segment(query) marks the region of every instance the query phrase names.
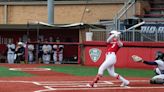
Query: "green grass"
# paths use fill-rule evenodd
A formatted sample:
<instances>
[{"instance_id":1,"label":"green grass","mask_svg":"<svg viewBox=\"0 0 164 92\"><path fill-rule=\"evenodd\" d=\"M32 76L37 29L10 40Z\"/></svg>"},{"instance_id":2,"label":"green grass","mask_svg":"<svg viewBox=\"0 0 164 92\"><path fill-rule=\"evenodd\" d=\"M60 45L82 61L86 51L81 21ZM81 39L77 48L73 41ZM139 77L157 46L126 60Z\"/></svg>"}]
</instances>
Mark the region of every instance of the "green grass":
<instances>
[{"instance_id":1,"label":"green grass","mask_svg":"<svg viewBox=\"0 0 164 92\"><path fill-rule=\"evenodd\" d=\"M33 76L32 74L24 73L26 72L16 71L12 71L10 70L6 67L0 67L0 77L12 77L25 76Z\"/></svg>"},{"instance_id":2,"label":"green grass","mask_svg":"<svg viewBox=\"0 0 164 92\"><path fill-rule=\"evenodd\" d=\"M95 76L97 74L98 68L98 67L81 66L79 66L81 65L73 65L69 66L40 66L46 68L51 68L53 71L60 72L68 74L71 74L77 76ZM151 70L135 69L120 68L116 68L116 72L123 76L130 77L150 77L154 76L154 72ZM106 70L104 73L105 76L109 76L108 72Z\"/></svg>"}]
</instances>

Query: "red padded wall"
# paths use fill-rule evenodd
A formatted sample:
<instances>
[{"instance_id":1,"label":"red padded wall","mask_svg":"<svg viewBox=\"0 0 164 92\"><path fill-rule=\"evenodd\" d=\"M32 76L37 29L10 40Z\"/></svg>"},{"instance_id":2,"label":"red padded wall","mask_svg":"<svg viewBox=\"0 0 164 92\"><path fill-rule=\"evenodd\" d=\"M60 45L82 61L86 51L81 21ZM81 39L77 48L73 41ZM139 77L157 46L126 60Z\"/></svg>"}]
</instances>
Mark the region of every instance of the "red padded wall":
<instances>
[{"instance_id":1,"label":"red padded wall","mask_svg":"<svg viewBox=\"0 0 164 92\"><path fill-rule=\"evenodd\" d=\"M144 59L148 61L154 61L155 56L155 52L160 50L164 52L164 48L161 47L164 47L164 43L160 43L146 42L134 42L128 43L130 42L124 42L124 47L121 48L117 53L117 60L116 67L120 67L133 68L152 68L155 66L149 66L142 63L136 63L132 61L131 56L135 54L135 55L139 55L140 56ZM87 65L98 66L104 61L105 55L106 46L105 43L101 42L86 42L84 43L85 47L84 45L85 55L85 59L84 64ZM89 54L89 50L92 48L97 48L101 50L102 52L101 56L97 62L93 62L91 59L90 55Z\"/></svg>"}]
</instances>

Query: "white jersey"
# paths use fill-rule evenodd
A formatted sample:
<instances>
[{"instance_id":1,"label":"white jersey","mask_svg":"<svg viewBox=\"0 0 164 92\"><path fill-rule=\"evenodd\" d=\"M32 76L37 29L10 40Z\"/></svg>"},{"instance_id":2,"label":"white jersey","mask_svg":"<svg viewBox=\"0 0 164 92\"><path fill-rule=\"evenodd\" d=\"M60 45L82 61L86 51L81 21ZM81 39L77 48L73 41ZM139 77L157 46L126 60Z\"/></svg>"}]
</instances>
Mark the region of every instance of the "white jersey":
<instances>
[{"instance_id":1,"label":"white jersey","mask_svg":"<svg viewBox=\"0 0 164 92\"><path fill-rule=\"evenodd\" d=\"M52 50L52 46L50 45L43 45L43 48L42 46L43 53L47 54L49 52Z\"/></svg>"},{"instance_id":2,"label":"white jersey","mask_svg":"<svg viewBox=\"0 0 164 92\"><path fill-rule=\"evenodd\" d=\"M64 45L59 45L59 54L62 54L63 53Z\"/></svg>"},{"instance_id":3,"label":"white jersey","mask_svg":"<svg viewBox=\"0 0 164 92\"><path fill-rule=\"evenodd\" d=\"M57 49L57 45L53 45L53 49Z\"/></svg>"},{"instance_id":4,"label":"white jersey","mask_svg":"<svg viewBox=\"0 0 164 92\"><path fill-rule=\"evenodd\" d=\"M15 49L15 44L9 44L7 45L8 49L8 53L13 53L15 52L10 49Z\"/></svg>"},{"instance_id":5,"label":"white jersey","mask_svg":"<svg viewBox=\"0 0 164 92\"><path fill-rule=\"evenodd\" d=\"M30 44L28 46L28 50L31 51L35 50L34 49L34 45Z\"/></svg>"},{"instance_id":6,"label":"white jersey","mask_svg":"<svg viewBox=\"0 0 164 92\"><path fill-rule=\"evenodd\" d=\"M53 51L54 53L57 52L58 45L57 47L57 45L53 45Z\"/></svg>"},{"instance_id":7,"label":"white jersey","mask_svg":"<svg viewBox=\"0 0 164 92\"><path fill-rule=\"evenodd\" d=\"M159 70L164 70L164 61L160 60L156 60L153 62L155 62L158 64L157 68L158 66Z\"/></svg>"}]
</instances>

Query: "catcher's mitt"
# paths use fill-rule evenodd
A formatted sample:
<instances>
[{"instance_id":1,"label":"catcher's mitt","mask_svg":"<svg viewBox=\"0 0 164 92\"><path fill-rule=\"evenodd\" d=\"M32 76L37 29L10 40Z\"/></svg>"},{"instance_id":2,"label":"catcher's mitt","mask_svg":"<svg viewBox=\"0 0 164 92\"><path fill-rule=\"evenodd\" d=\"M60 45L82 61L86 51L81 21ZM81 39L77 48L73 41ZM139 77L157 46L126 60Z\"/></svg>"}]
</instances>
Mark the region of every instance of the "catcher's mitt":
<instances>
[{"instance_id":1,"label":"catcher's mitt","mask_svg":"<svg viewBox=\"0 0 164 92\"><path fill-rule=\"evenodd\" d=\"M135 62L143 62L143 59L140 57L136 55L132 55L132 60Z\"/></svg>"}]
</instances>

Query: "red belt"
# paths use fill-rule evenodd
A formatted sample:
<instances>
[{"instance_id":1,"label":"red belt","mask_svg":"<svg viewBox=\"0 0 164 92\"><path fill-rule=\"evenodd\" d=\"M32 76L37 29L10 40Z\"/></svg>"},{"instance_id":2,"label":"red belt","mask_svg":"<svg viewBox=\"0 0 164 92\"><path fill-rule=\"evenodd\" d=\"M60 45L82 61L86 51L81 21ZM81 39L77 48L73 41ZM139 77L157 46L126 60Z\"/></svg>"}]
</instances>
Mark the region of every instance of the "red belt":
<instances>
[{"instance_id":1,"label":"red belt","mask_svg":"<svg viewBox=\"0 0 164 92\"><path fill-rule=\"evenodd\" d=\"M108 52L105 54L115 54L115 52Z\"/></svg>"}]
</instances>

